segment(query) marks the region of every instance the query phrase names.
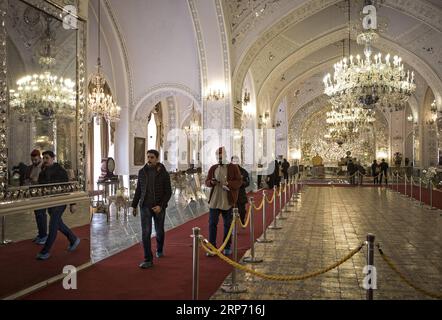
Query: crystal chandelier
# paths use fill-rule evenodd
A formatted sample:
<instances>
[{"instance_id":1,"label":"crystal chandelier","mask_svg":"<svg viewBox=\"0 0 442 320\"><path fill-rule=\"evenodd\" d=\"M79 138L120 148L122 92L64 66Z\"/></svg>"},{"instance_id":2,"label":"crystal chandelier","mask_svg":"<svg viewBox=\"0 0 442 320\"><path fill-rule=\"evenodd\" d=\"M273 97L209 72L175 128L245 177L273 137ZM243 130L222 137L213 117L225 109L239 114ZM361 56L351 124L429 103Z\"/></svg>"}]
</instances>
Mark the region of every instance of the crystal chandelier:
<instances>
[{"instance_id":1,"label":"crystal chandelier","mask_svg":"<svg viewBox=\"0 0 442 320\"><path fill-rule=\"evenodd\" d=\"M54 55L54 45L55 39L52 34L50 28L50 18L47 18L47 26L45 35L42 39L42 49L40 53L39 63L44 71L43 73L39 74L26 75L17 81L17 88L9 90L10 96L10 102L11 110L18 115L20 120L25 122L30 121L35 117L64 118L74 118L76 113L76 95L75 84L71 79L60 77L51 73L50 68L55 65L56 61Z\"/></svg>"},{"instance_id":2,"label":"crystal chandelier","mask_svg":"<svg viewBox=\"0 0 442 320\"><path fill-rule=\"evenodd\" d=\"M332 110L326 113L326 121L328 129L328 135L324 138L330 138L337 142L342 142L341 144L350 140L357 139L363 129L374 123L375 119L375 112L372 110L368 110L356 107L352 107L351 105L337 106L332 105Z\"/></svg>"},{"instance_id":3,"label":"crystal chandelier","mask_svg":"<svg viewBox=\"0 0 442 320\"><path fill-rule=\"evenodd\" d=\"M91 82L93 86L89 93L88 100L89 119L91 120L95 117L98 124L103 117L107 121L112 122L116 122L120 120L120 113L121 109L114 101L109 88L101 71L102 68L100 55L101 45L100 39L101 29L101 0L98 0L98 47L97 72L92 77Z\"/></svg>"},{"instance_id":4,"label":"crystal chandelier","mask_svg":"<svg viewBox=\"0 0 442 320\"><path fill-rule=\"evenodd\" d=\"M187 135L194 136L199 134L201 130L198 119L197 119L195 110L194 109L194 104L192 104L192 118L188 126L185 126L184 129Z\"/></svg>"},{"instance_id":5,"label":"crystal chandelier","mask_svg":"<svg viewBox=\"0 0 442 320\"><path fill-rule=\"evenodd\" d=\"M404 66L400 57L387 54L383 60L381 52L373 56L372 51L372 45L379 37L373 26L367 29L364 25L365 31L357 36L357 43L365 46L363 59L359 54L355 56L345 57L339 62L334 65L334 75L327 74L323 80L325 87L324 93L329 96L332 104L339 105L351 103L366 109L373 109L377 107L381 110L397 111L403 109L405 104L416 88L414 76L414 72L405 71ZM371 4L370 7L375 8Z\"/></svg>"}]
</instances>

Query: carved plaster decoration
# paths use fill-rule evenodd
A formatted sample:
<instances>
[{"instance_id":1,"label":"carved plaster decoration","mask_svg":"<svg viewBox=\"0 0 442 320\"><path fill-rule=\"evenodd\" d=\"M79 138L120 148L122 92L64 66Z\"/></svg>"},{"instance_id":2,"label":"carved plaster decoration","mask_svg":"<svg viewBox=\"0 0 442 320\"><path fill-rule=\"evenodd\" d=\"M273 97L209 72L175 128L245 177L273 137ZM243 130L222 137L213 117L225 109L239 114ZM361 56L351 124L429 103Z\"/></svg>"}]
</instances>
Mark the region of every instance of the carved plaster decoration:
<instances>
[{"instance_id":1,"label":"carved plaster decoration","mask_svg":"<svg viewBox=\"0 0 442 320\"><path fill-rule=\"evenodd\" d=\"M265 17L272 14L279 5L279 0L228 0L227 3L230 16L230 25L232 32L232 44L237 45L247 34L253 28Z\"/></svg>"},{"instance_id":2,"label":"carved plaster decoration","mask_svg":"<svg viewBox=\"0 0 442 320\"><path fill-rule=\"evenodd\" d=\"M129 110L135 106L134 97L133 78L131 69L128 56L128 52L125 39L122 32L121 33L121 28L116 18L112 8L108 0L104 0L105 8L109 15L112 24L116 33L123 55L124 64L126 73L126 77L128 82L129 96Z\"/></svg>"},{"instance_id":3,"label":"carved plaster decoration","mask_svg":"<svg viewBox=\"0 0 442 320\"><path fill-rule=\"evenodd\" d=\"M316 13L341 1L325 0L318 0L316 1L310 1L302 6L292 11L286 16L276 23L257 40L253 44L243 56L242 60L237 66L234 74L233 85L235 97L241 95L241 85L246 74L256 57L264 48L268 44L279 34L290 27ZM414 17L423 23L427 24L437 31L441 32L442 28L442 19L437 18L442 15L442 10L426 2L417 0L415 1L402 0L398 1L394 0L385 0L382 4L404 14Z\"/></svg>"},{"instance_id":4,"label":"carved plaster decoration","mask_svg":"<svg viewBox=\"0 0 442 320\"><path fill-rule=\"evenodd\" d=\"M233 108L231 104L231 93L229 88L231 88L231 81L230 74L231 76L230 66L229 53L228 42L224 20L224 14L222 9L221 0L215 0L216 11L218 20L219 28L221 36L221 40L223 53L224 77L224 83L226 90L224 101L225 115L225 123L224 128L231 128L232 124L231 120L232 118Z\"/></svg>"},{"instance_id":5,"label":"carved plaster decoration","mask_svg":"<svg viewBox=\"0 0 442 320\"><path fill-rule=\"evenodd\" d=\"M174 96L177 94L182 94L192 99L195 103L195 107L199 110L201 110L201 96L193 91L188 87L184 85L175 83L161 83L150 88L145 91L142 96L138 98L132 112L131 117L132 122L142 117L150 112L150 110L146 110L146 108L152 108L155 104L169 96Z\"/></svg>"},{"instance_id":6,"label":"carved plaster decoration","mask_svg":"<svg viewBox=\"0 0 442 320\"><path fill-rule=\"evenodd\" d=\"M321 38L298 50L275 68L267 78L265 83L258 95L258 100L265 92L269 91L272 96L272 101L274 101L272 108L275 108L280 99L285 95L286 90L289 90L297 78L287 80L288 85L284 87L279 84L276 91L273 85L280 83L279 79L282 74L287 73L287 69L317 51L318 49L339 41L341 37L345 37L345 29L341 29ZM389 40L381 38L378 45L383 51L398 52L406 63L414 69L421 75L420 79L423 79L436 91L442 92L442 82L430 66L414 54L389 41ZM324 70L324 74L330 71L325 69L328 62L331 65L334 60L333 58L305 72L307 74L312 73L317 68L320 70Z\"/></svg>"}]
</instances>

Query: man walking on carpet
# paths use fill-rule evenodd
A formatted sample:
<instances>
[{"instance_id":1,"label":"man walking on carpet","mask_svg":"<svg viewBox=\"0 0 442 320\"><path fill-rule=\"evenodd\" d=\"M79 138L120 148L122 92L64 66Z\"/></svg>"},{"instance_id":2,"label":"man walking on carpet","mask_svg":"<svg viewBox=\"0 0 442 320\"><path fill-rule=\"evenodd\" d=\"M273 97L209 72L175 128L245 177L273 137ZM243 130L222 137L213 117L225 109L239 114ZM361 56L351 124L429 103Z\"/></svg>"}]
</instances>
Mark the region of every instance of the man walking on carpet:
<instances>
[{"instance_id":1,"label":"man walking on carpet","mask_svg":"<svg viewBox=\"0 0 442 320\"><path fill-rule=\"evenodd\" d=\"M142 240L144 251L144 260L138 267L145 269L153 266L153 255L151 249L152 217L154 219L157 245L156 257L159 258L164 255L163 251L165 236L164 225L167 205L172 195L170 176L164 165L159 162L159 152L156 150L147 150L147 156L148 160L145 166L139 170L136 191L132 202L133 214L136 217L138 204L140 203L141 213Z\"/></svg>"},{"instance_id":2,"label":"man walking on carpet","mask_svg":"<svg viewBox=\"0 0 442 320\"><path fill-rule=\"evenodd\" d=\"M212 245L216 247L216 243L217 227L220 213L222 215L224 224L224 241L226 238L233 218L232 211L233 207L237 207L238 192L242 184L242 177L239 169L237 165L232 163L228 164L226 151L224 147L221 147L215 152L219 163L214 165L210 168L205 182L207 187L211 188L209 199L209 240ZM224 251L224 255L229 255L232 253L230 248L231 240L229 239ZM208 253L207 256L213 256L213 254Z\"/></svg>"}]
</instances>

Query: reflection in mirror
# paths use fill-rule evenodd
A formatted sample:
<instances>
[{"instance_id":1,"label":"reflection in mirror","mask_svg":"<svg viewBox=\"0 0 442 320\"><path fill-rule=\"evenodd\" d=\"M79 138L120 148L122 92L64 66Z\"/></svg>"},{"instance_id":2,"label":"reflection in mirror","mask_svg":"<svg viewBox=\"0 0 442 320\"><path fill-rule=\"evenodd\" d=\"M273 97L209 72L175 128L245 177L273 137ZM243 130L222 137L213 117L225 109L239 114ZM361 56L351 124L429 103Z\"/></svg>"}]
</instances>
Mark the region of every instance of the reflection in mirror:
<instances>
[{"instance_id":1,"label":"reflection in mirror","mask_svg":"<svg viewBox=\"0 0 442 320\"><path fill-rule=\"evenodd\" d=\"M62 21L20 1L9 1L9 13L6 25L7 33L8 73L7 80L9 91L9 121L10 125L8 152L9 185L16 187L31 183L38 183L38 179L29 179L29 174L39 175L32 170L31 153L35 149L41 153L48 150L53 151L56 156L56 161L68 171L70 180L75 180L77 166L76 159L75 123L76 111L76 30L62 28Z\"/></svg>"},{"instance_id":2,"label":"reflection in mirror","mask_svg":"<svg viewBox=\"0 0 442 320\"><path fill-rule=\"evenodd\" d=\"M8 130L0 140L0 162L0 273L9 276L0 278L0 298L11 297L61 274L65 265L82 266L90 262L89 199L82 186L84 182L83 147L82 129L84 114L84 84L81 80L84 76L85 24L80 18L78 22L79 30L63 28L61 10L43 0L0 0L0 7L0 27L0 60L6 52L6 80L0 72L0 83L6 82L8 97L6 106L0 98L0 117ZM48 253L43 259L37 260L38 255ZM2 160L5 154L7 162Z\"/></svg>"}]
</instances>

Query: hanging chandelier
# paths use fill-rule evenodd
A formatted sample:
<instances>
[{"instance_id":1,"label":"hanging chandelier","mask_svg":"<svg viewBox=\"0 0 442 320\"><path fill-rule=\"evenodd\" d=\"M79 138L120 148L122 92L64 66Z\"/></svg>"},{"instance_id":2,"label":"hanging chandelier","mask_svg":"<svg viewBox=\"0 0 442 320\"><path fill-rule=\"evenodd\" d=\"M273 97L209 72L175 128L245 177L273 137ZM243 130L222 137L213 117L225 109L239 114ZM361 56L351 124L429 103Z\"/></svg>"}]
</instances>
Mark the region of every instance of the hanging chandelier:
<instances>
[{"instance_id":1,"label":"hanging chandelier","mask_svg":"<svg viewBox=\"0 0 442 320\"><path fill-rule=\"evenodd\" d=\"M411 95L412 95L416 88L414 76L414 72L406 71L400 57L396 56L392 58L389 53L383 58L381 53L373 55L372 50L372 45L379 37L376 31L376 8L371 4L363 8L365 12L369 12L371 16L368 24L363 22L364 32L357 36L357 43L364 46L364 58L359 55L346 57L334 65L334 73L332 78L330 73L325 76L323 81L325 86L324 93L329 96L332 104L337 105L353 104L366 109L373 109L377 107L381 110L390 112L402 110Z\"/></svg>"},{"instance_id":2,"label":"hanging chandelier","mask_svg":"<svg viewBox=\"0 0 442 320\"><path fill-rule=\"evenodd\" d=\"M199 124L199 122L196 116L196 113L194 108L194 104L192 102L192 118L188 126L185 126L184 129L187 135L192 136L200 135L199 134L201 130L201 126Z\"/></svg>"},{"instance_id":3,"label":"hanging chandelier","mask_svg":"<svg viewBox=\"0 0 442 320\"><path fill-rule=\"evenodd\" d=\"M331 139L336 142L341 144L358 138L361 132L369 126L373 124L375 120L375 112L372 110L368 110L360 108L355 108L350 105L339 107L332 105L332 110L326 113L326 121L328 129L328 134L324 137Z\"/></svg>"},{"instance_id":4,"label":"hanging chandelier","mask_svg":"<svg viewBox=\"0 0 442 320\"><path fill-rule=\"evenodd\" d=\"M55 38L51 32L50 27L50 19L48 16L45 35L42 39L42 43L39 62L44 72L40 74L27 75L21 78L16 83L18 88L9 90L10 98L10 104L12 112L18 115L20 121L28 122L37 117L47 117L53 119L57 117L64 118L74 118L76 113L76 97L75 82L68 78L60 77L51 73L50 69L57 63L54 54L54 48Z\"/></svg>"},{"instance_id":5,"label":"hanging chandelier","mask_svg":"<svg viewBox=\"0 0 442 320\"><path fill-rule=\"evenodd\" d=\"M101 70L102 68L100 55L101 47L100 37L101 33L101 0L98 0L98 49L97 68L97 72L93 75L91 80L92 86L88 96L88 103L89 119L92 120L95 116L98 125L100 121L103 117L106 121L112 122L116 122L120 120L120 114L121 108L116 103L110 93L110 90L104 77Z\"/></svg>"}]
</instances>

